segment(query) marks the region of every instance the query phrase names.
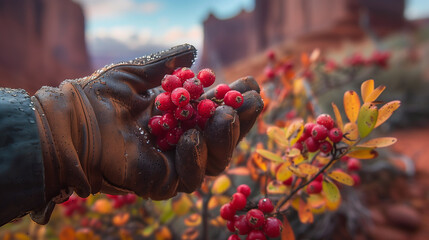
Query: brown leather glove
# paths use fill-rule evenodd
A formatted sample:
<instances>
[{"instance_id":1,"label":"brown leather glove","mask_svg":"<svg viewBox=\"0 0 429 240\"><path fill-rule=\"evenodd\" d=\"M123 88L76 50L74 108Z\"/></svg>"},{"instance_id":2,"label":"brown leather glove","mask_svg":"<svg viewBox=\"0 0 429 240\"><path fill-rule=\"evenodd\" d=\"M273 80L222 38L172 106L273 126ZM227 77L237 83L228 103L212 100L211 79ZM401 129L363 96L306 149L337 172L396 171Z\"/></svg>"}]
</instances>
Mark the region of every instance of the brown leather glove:
<instances>
[{"instance_id":1,"label":"brown leather glove","mask_svg":"<svg viewBox=\"0 0 429 240\"><path fill-rule=\"evenodd\" d=\"M208 122L204 133L192 128L183 134L175 150L164 152L159 151L148 133L147 124L151 116L157 114L154 104L154 99L160 92L159 86L165 74L169 74L178 67L190 67L196 55L196 49L190 45L181 45L160 53L103 68L89 77L76 80L66 80L57 88L43 87L32 98L35 104L44 160L46 197L49 202L46 208L34 211L31 216L37 222L42 224L47 222L54 205L67 199L74 190L81 197L100 192L111 194L135 193L140 196L160 200L172 197L181 191L190 193L200 186L205 174L217 175L228 165L232 152L239 140L249 131L263 107L263 103L259 95L259 87L252 78L245 78L234 83L231 87L244 93L244 104L236 111L226 106L217 108L215 114ZM211 96L209 91L206 96Z\"/></svg>"}]
</instances>

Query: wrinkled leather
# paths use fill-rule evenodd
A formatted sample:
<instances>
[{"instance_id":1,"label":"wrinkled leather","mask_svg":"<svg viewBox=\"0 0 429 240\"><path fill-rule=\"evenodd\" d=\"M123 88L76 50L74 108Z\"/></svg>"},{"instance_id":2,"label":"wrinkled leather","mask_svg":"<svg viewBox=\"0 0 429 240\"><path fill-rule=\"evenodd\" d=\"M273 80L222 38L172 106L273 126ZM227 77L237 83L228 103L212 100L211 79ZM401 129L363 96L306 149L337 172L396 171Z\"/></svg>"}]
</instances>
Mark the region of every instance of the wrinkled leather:
<instances>
[{"instance_id":1,"label":"wrinkled leather","mask_svg":"<svg viewBox=\"0 0 429 240\"><path fill-rule=\"evenodd\" d=\"M160 92L158 87L164 75L172 72L178 67L191 67L197 51L190 45L182 45L163 52L129 62L117 64L98 71L91 76L82 79L65 81L57 88L41 88L33 98L37 112L37 123L39 127L44 158L46 192L47 198L57 202L64 201L73 190L81 197L100 192L111 194L135 193L140 196L158 200L170 198L180 191L189 193L199 187L205 175L216 175L223 171L230 161L234 149L239 140L249 131L264 106L259 94L259 87L251 77L241 79L230 86L244 93L245 103L236 111L227 106L218 107L214 115L209 121L204 132L193 129L187 131L181 138L175 150L164 152L157 150L155 142L148 133L147 126L149 118L158 113L154 106L154 99ZM204 97L210 97L212 93L208 92Z\"/></svg>"}]
</instances>

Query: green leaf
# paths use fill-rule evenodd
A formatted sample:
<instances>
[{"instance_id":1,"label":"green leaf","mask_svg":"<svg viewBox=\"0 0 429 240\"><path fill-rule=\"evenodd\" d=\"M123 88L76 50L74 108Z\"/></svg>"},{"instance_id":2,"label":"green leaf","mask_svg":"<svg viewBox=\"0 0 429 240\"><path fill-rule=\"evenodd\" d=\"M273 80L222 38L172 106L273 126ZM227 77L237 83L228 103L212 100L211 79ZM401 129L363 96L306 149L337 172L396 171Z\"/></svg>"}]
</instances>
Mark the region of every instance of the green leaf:
<instances>
[{"instance_id":1,"label":"green leaf","mask_svg":"<svg viewBox=\"0 0 429 240\"><path fill-rule=\"evenodd\" d=\"M263 157L269 160L280 163L284 161L281 156L278 155L267 150L261 149L257 149L256 152L257 153L261 155Z\"/></svg>"},{"instance_id":2,"label":"green leaf","mask_svg":"<svg viewBox=\"0 0 429 240\"><path fill-rule=\"evenodd\" d=\"M325 196L329 202L336 202L340 200L341 198L341 196L339 190L335 184L331 182L325 181L322 182L323 191L325 194Z\"/></svg>"},{"instance_id":3,"label":"green leaf","mask_svg":"<svg viewBox=\"0 0 429 240\"><path fill-rule=\"evenodd\" d=\"M360 109L357 122L359 135L362 139L363 138L367 136L371 133L374 128L377 121L378 114L378 110L376 106L370 103L365 103Z\"/></svg>"}]
</instances>

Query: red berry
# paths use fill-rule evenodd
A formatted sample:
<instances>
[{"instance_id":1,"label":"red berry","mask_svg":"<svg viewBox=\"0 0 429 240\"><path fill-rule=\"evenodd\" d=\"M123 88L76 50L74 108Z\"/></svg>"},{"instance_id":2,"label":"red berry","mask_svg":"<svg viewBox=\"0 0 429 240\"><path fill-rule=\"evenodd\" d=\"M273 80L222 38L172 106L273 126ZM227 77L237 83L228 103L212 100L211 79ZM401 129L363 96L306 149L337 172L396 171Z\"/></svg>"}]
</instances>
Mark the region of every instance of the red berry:
<instances>
[{"instance_id":1,"label":"red berry","mask_svg":"<svg viewBox=\"0 0 429 240\"><path fill-rule=\"evenodd\" d=\"M275 58L275 52L272 50L268 50L266 54L267 54L267 58L270 60L274 60Z\"/></svg>"},{"instance_id":2,"label":"red berry","mask_svg":"<svg viewBox=\"0 0 429 240\"><path fill-rule=\"evenodd\" d=\"M240 107L243 103L244 100L242 94L239 92L235 90L231 90L226 93L224 97L224 103L229 106L230 106L235 109Z\"/></svg>"},{"instance_id":3,"label":"red berry","mask_svg":"<svg viewBox=\"0 0 429 240\"><path fill-rule=\"evenodd\" d=\"M165 92L160 94L155 98L155 104L156 108L162 111L170 111L174 109L175 109L175 105L173 103L171 99L171 95L169 92Z\"/></svg>"},{"instance_id":4,"label":"red berry","mask_svg":"<svg viewBox=\"0 0 429 240\"><path fill-rule=\"evenodd\" d=\"M162 116L158 115L151 117L148 123L149 132L153 135L156 136L163 136L165 133L165 131L162 126L160 122L160 118L161 120Z\"/></svg>"},{"instance_id":5,"label":"red berry","mask_svg":"<svg viewBox=\"0 0 429 240\"><path fill-rule=\"evenodd\" d=\"M229 86L226 84L220 84L216 86L215 91L215 98L218 99L223 99L226 93L231 90Z\"/></svg>"},{"instance_id":6,"label":"red berry","mask_svg":"<svg viewBox=\"0 0 429 240\"><path fill-rule=\"evenodd\" d=\"M182 137L183 132L182 128L178 127L176 127L168 131L167 135L165 137L168 143L168 144L173 145L173 146L177 144L180 139L181 135Z\"/></svg>"},{"instance_id":7,"label":"red berry","mask_svg":"<svg viewBox=\"0 0 429 240\"><path fill-rule=\"evenodd\" d=\"M197 73L197 77L201 82L204 87L208 87L212 85L215 81L216 77L214 73L211 69L207 68L200 70L198 74Z\"/></svg>"},{"instance_id":8,"label":"red berry","mask_svg":"<svg viewBox=\"0 0 429 240\"><path fill-rule=\"evenodd\" d=\"M314 180L315 181L322 182L323 180L323 174L319 174Z\"/></svg>"},{"instance_id":9,"label":"red berry","mask_svg":"<svg viewBox=\"0 0 429 240\"><path fill-rule=\"evenodd\" d=\"M270 79L275 77L275 72L273 68L269 66L268 66L264 68L264 73L267 78Z\"/></svg>"},{"instance_id":10,"label":"red berry","mask_svg":"<svg viewBox=\"0 0 429 240\"><path fill-rule=\"evenodd\" d=\"M333 128L335 123L331 116L327 114L322 114L317 117L316 122L317 124L322 125L328 129L329 130Z\"/></svg>"},{"instance_id":11,"label":"red berry","mask_svg":"<svg viewBox=\"0 0 429 240\"><path fill-rule=\"evenodd\" d=\"M314 123L306 123L304 126L304 130L303 134L308 135L306 136L311 136L312 134L312 130L315 125L316 127L316 124Z\"/></svg>"},{"instance_id":12,"label":"red berry","mask_svg":"<svg viewBox=\"0 0 429 240\"><path fill-rule=\"evenodd\" d=\"M246 240L266 240L266 238L262 231L254 229L254 230L251 231L246 238Z\"/></svg>"},{"instance_id":13,"label":"red berry","mask_svg":"<svg viewBox=\"0 0 429 240\"><path fill-rule=\"evenodd\" d=\"M339 159L343 162L349 162L347 161L351 158L348 156L344 156Z\"/></svg>"},{"instance_id":14,"label":"red berry","mask_svg":"<svg viewBox=\"0 0 429 240\"><path fill-rule=\"evenodd\" d=\"M274 207L270 199L268 198L263 198L259 200L258 205L258 209L265 213L271 213L274 209Z\"/></svg>"},{"instance_id":15,"label":"red berry","mask_svg":"<svg viewBox=\"0 0 429 240\"><path fill-rule=\"evenodd\" d=\"M250 187L246 184L242 184L237 187L237 192L242 193L244 195L245 195L246 198L250 195L251 191Z\"/></svg>"},{"instance_id":16,"label":"red berry","mask_svg":"<svg viewBox=\"0 0 429 240\"><path fill-rule=\"evenodd\" d=\"M347 165L348 171L359 171L361 168L361 163L359 159L354 158L350 158L348 161Z\"/></svg>"},{"instance_id":17,"label":"red berry","mask_svg":"<svg viewBox=\"0 0 429 240\"><path fill-rule=\"evenodd\" d=\"M129 194L125 195L125 203L129 204L133 204L137 199L137 196L134 194Z\"/></svg>"},{"instance_id":18,"label":"red berry","mask_svg":"<svg viewBox=\"0 0 429 240\"><path fill-rule=\"evenodd\" d=\"M283 181L283 183L284 185L289 186L291 185L293 181L293 177L291 177Z\"/></svg>"},{"instance_id":19,"label":"red berry","mask_svg":"<svg viewBox=\"0 0 429 240\"><path fill-rule=\"evenodd\" d=\"M317 124L317 125L313 127L311 136L317 141L323 140L328 136L328 132L327 128L322 125Z\"/></svg>"},{"instance_id":20,"label":"red berry","mask_svg":"<svg viewBox=\"0 0 429 240\"><path fill-rule=\"evenodd\" d=\"M214 113L216 109L216 104L212 101L208 99L203 99L205 100L200 101L197 107L198 115L199 115L204 118L208 118L212 116Z\"/></svg>"},{"instance_id":21,"label":"red berry","mask_svg":"<svg viewBox=\"0 0 429 240\"><path fill-rule=\"evenodd\" d=\"M197 115L195 111L195 108L194 111L193 116L189 119L181 121L181 128L185 131L189 130L190 129L196 128L197 124Z\"/></svg>"},{"instance_id":22,"label":"red berry","mask_svg":"<svg viewBox=\"0 0 429 240\"><path fill-rule=\"evenodd\" d=\"M332 144L330 142L326 141L321 141L323 142L320 142L319 148L321 152L325 153L329 153L332 149Z\"/></svg>"},{"instance_id":23,"label":"red berry","mask_svg":"<svg viewBox=\"0 0 429 240\"><path fill-rule=\"evenodd\" d=\"M173 90L171 94L171 101L177 106L182 107L188 104L190 100L190 95L188 91L184 88L180 87Z\"/></svg>"},{"instance_id":24,"label":"red berry","mask_svg":"<svg viewBox=\"0 0 429 240\"><path fill-rule=\"evenodd\" d=\"M205 126L209 118L203 117L198 114L197 114L196 118L196 122L198 126L201 130L204 130L205 128Z\"/></svg>"},{"instance_id":25,"label":"red berry","mask_svg":"<svg viewBox=\"0 0 429 240\"><path fill-rule=\"evenodd\" d=\"M176 108L174 115L176 118L177 119L182 121L190 119L194 115L194 111L195 111L192 105L190 104L184 105L186 106Z\"/></svg>"},{"instance_id":26,"label":"red berry","mask_svg":"<svg viewBox=\"0 0 429 240\"><path fill-rule=\"evenodd\" d=\"M163 115L160 120L160 123L164 130L168 130L172 129L176 127L178 123L177 120L172 113L167 113Z\"/></svg>"},{"instance_id":27,"label":"red berry","mask_svg":"<svg viewBox=\"0 0 429 240\"><path fill-rule=\"evenodd\" d=\"M352 186L359 186L361 183L361 179L359 175L355 173L354 173L350 174L350 175L354 181L354 185Z\"/></svg>"},{"instance_id":28,"label":"red berry","mask_svg":"<svg viewBox=\"0 0 429 240\"><path fill-rule=\"evenodd\" d=\"M341 141L343 137L343 135L340 129L338 128L331 128L333 129L329 130L328 136L331 141L335 143L337 143Z\"/></svg>"},{"instance_id":29,"label":"red berry","mask_svg":"<svg viewBox=\"0 0 429 240\"><path fill-rule=\"evenodd\" d=\"M179 77L178 77L174 75L165 75L161 83L163 89L168 92L172 92L173 90L177 88L182 87L182 83Z\"/></svg>"},{"instance_id":30,"label":"red berry","mask_svg":"<svg viewBox=\"0 0 429 240\"><path fill-rule=\"evenodd\" d=\"M257 209L252 209L247 212L246 217L248 224L250 227L255 228L262 226L265 222L265 219L264 214L261 210Z\"/></svg>"},{"instance_id":31,"label":"red berry","mask_svg":"<svg viewBox=\"0 0 429 240\"><path fill-rule=\"evenodd\" d=\"M166 138L162 137L160 137L156 140L158 148L163 151L167 151L172 149L174 147L168 143Z\"/></svg>"},{"instance_id":32,"label":"red berry","mask_svg":"<svg viewBox=\"0 0 429 240\"><path fill-rule=\"evenodd\" d=\"M297 142L291 147L294 148L299 149L301 152L303 149L303 147L302 142Z\"/></svg>"},{"instance_id":33,"label":"red berry","mask_svg":"<svg viewBox=\"0 0 429 240\"><path fill-rule=\"evenodd\" d=\"M263 229L265 234L269 237L275 238L280 236L282 229L282 222L278 219L274 217L270 217L266 219L266 222Z\"/></svg>"},{"instance_id":34,"label":"red berry","mask_svg":"<svg viewBox=\"0 0 429 240\"><path fill-rule=\"evenodd\" d=\"M247 200L245 195L241 193L235 193L232 195L232 199L230 203L233 208L237 210L241 210L246 206Z\"/></svg>"},{"instance_id":35,"label":"red berry","mask_svg":"<svg viewBox=\"0 0 429 240\"><path fill-rule=\"evenodd\" d=\"M226 203L221 207L220 212L221 217L226 220L234 220L234 218L236 211L231 205L230 203Z\"/></svg>"},{"instance_id":36,"label":"red berry","mask_svg":"<svg viewBox=\"0 0 429 240\"><path fill-rule=\"evenodd\" d=\"M184 88L189 92L191 100L192 99L198 99L204 91L203 89L203 85L201 83L199 79L195 78L190 78L192 79L188 79L184 82L183 87Z\"/></svg>"},{"instance_id":37,"label":"red berry","mask_svg":"<svg viewBox=\"0 0 429 240\"><path fill-rule=\"evenodd\" d=\"M307 189L306 189L308 194L317 194L321 192L322 190L322 183L318 181L313 181L307 185Z\"/></svg>"},{"instance_id":38,"label":"red berry","mask_svg":"<svg viewBox=\"0 0 429 240\"><path fill-rule=\"evenodd\" d=\"M185 67L180 69L179 69L174 72L173 74L180 78L183 84L187 79L192 78L195 76L195 75L193 71L190 69Z\"/></svg>"},{"instance_id":39,"label":"red berry","mask_svg":"<svg viewBox=\"0 0 429 240\"><path fill-rule=\"evenodd\" d=\"M236 234L234 234L230 236L229 235L228 240L240 240L240 237Z\"/></svg>"},{"instance_id":40,"label":"red berry","mask_svg":"<svg viewBox=\"0 0 429 240\"><path fill-rule=\"evenodd\" d=\"M305 140L306 147L307 145L307 150L310 152L314 152L318 150L319 148L319 142L313 139L315 138L312 137L310 137Z\"/></svg>"},{"instance_id":41,"label":"red berry","mask_svg":"<svg viewBox=\"0 0 429 240\"><path fill-rule=\"evenodd\" d=\"M236 219L234 224L235 228L238 232L240 235L244 235L249 233L252 229L248 224L248 222L246 216L247 215L242 215L237 218L239 219Z\"/></svg>"},{"instance_id":42,"label":"red berry","mask_svg":"<svg viewBox=\"0 0 429 240\"><path fill-rule=\"evenodd\" d=\"M239 216L235 215L233 220L228 220L226 225L229 231L231 232L235 232L235 228L234 224L236 219L238 219L238 217Z\"/></svg>"}]
</instances>

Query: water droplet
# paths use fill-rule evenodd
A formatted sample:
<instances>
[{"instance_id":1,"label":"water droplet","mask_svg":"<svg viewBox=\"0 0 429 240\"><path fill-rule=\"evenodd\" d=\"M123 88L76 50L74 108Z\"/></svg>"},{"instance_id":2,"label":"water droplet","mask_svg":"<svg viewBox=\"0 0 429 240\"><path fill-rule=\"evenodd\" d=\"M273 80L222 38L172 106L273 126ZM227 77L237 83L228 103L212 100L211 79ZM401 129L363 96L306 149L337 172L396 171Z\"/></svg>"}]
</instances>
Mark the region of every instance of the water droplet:
<instances>
[{"instance_id":1,"label":"water droplet","mask_svg":"<svg viewBox=\"0 0 429 240\"><path fill-rule=\"evenodd\" d=\"M33 124L36 122L32 119L29 119L29 121L32 125Z\"/></svg>"}]
</instances>

